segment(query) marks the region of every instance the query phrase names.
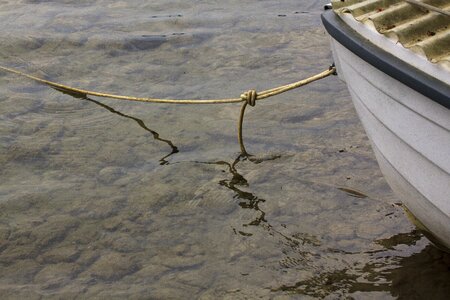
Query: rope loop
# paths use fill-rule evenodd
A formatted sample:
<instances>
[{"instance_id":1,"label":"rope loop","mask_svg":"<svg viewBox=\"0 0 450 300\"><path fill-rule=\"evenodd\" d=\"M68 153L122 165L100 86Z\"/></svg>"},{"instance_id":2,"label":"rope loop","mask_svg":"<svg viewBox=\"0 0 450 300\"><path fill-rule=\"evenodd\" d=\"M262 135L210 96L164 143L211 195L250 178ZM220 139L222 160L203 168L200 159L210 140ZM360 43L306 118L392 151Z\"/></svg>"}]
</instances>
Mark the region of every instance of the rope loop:
<instances>
[{"instance_id":1,"label":"rope loop","mask_svg":"<svg viewBox=\"0 0 450 300\"><path fill-rule=\"evenodd\" d=\"M256 104L256 101L258 97L256 90L252 89L244 93L240 96L242 100L246 101L248 105L253 106L257 105Z\"/></svg>"}]
</instances>

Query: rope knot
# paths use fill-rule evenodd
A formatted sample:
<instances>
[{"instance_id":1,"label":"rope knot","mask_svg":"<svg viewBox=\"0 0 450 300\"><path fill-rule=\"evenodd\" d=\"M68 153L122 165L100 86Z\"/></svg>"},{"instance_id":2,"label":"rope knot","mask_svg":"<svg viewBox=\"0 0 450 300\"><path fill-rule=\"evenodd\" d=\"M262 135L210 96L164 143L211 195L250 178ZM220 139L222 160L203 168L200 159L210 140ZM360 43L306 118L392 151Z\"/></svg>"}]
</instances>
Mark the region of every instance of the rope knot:
<instances>
[{"instance_id":1,"label":"rope knot","mask_svg":"<svg viewBox=\"0 0 450 300\"><path fill-rule=\"evenodd\" d=\"M250 90L240 95L241 99L245 101L251 106L255 106L256 102L258 96L256 90Z\"/></svg>"}]
</instances>

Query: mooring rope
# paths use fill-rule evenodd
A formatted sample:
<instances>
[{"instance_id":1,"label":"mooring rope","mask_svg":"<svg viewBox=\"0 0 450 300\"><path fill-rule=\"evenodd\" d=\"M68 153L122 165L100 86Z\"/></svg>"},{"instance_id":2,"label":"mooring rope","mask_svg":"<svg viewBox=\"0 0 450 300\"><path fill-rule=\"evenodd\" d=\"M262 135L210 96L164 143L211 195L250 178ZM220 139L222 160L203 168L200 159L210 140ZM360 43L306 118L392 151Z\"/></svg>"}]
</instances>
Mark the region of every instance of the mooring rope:
<instances>
[{"instance_id":1,"label":"mooring rope","mask_svg":"<svg viewBox=\"0 0 450 300\"><path fill-rule=\"evenodd\" d=\"M211 99L166 99L128 96L92 91L78 88L47 80L7 67L0 66L0 70L19 75L44 84L64 92L75 94L79 94L85 97L89 95L99 97L121 100L154 103L177 104L217 104L236 103L243 102L241 109L238 125L238 140L242 154L248 155L243 142L242 128L245 111L247 105L255 106L256 102L300 87L310 83L324 78L336 73L336 69L333 65L326 70L317 74L302 80L289 84L266 90L259 92L255 90L250 90L241 94L239 98Z\"/></svg>"}]
</instances>

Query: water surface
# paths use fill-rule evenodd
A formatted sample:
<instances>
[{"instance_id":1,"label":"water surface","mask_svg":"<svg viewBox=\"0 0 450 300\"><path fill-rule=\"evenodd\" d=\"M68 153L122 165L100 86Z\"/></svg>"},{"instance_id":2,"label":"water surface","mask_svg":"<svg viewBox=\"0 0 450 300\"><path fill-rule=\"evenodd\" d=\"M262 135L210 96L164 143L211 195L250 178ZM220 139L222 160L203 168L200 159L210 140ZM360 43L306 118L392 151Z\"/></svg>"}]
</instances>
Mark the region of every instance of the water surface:
<instances>
[{"instance_id":1,"label":"water surface","mask_svg":"<svg viewBox=\"0 0 450 300\"><path fill-rule=\"evenodd\" d=\"M254 155L250 159L240 157L236 134L239 105L186 106L137 103L103 99L74 97L10 74L0 73L0 293L3 298L61 298L242 299L309 299L364 298L385 299L444 298L450 294L450 257L434 248L409 221L380 173L366 136L352 106L346 86L334 76L258 104L247 111L244 131L247 150ZM302 79L326 69L331 62L327 37L319 21L324 1L183 1L179 0L137 1L28 1L0 0L0 64L26 71L34 75L86 89L136 96L198 99L234 97L251 88L260 90Z\"/></svg>"}]
</instances>

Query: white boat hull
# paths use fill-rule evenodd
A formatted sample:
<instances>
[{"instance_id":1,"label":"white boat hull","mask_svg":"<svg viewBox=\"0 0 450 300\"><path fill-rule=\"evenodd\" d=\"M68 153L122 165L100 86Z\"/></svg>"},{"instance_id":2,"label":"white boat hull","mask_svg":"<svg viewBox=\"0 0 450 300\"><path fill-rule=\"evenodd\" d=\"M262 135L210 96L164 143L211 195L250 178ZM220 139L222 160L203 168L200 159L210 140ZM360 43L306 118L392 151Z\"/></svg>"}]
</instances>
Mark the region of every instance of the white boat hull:
<instances>
[{"instance_id":1,"label":"white boat hull","mask_svg":"<svg viewBox=\"0 0 450 300\"><path fill-rule=\"evenodd\" d=\"M401 201L408 209L426 228L435 237L434 241L450 250L450 110L426 97L374 67L356 55L338 42L332 38L332 49L339 75L346 82L358 114L369 138L381 169L387 181Z\"/></svg>"}]
</instances>

